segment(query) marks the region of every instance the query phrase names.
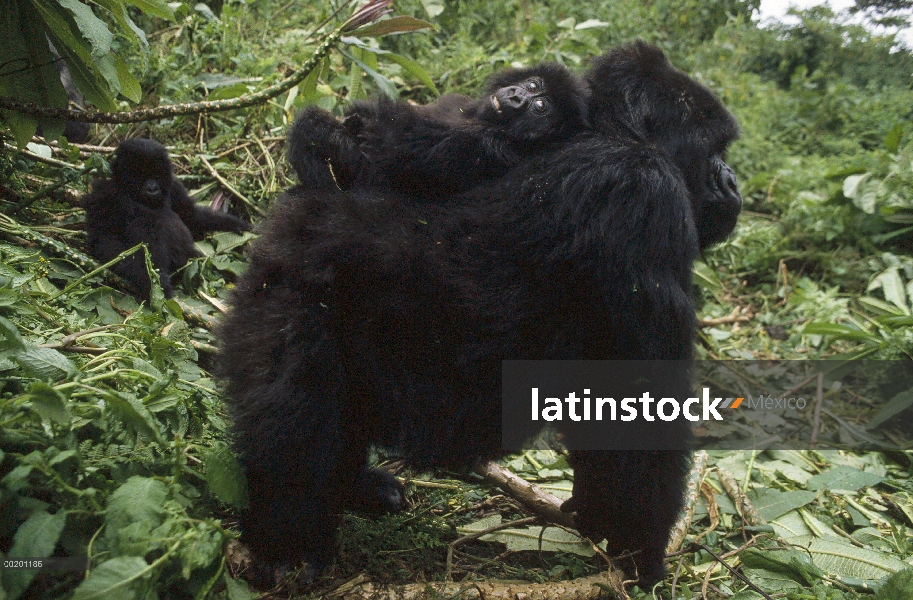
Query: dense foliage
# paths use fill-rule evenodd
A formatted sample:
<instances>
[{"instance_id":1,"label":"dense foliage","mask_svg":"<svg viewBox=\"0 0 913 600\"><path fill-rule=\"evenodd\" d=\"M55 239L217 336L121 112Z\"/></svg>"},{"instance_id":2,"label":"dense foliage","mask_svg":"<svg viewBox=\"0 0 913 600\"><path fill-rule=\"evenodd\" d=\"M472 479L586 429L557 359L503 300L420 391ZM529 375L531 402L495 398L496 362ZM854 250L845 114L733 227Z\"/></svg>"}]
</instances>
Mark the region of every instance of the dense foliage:
<instances>
[{"instance_id":1,"label":"dense foliage","mask_svg":"<svg viewBox=\"0 0 913 600\"><path fill-rule=\"evenodd\" d=\"M216 316L234 277L246 267L242 248L251 235L218 234L199 244L205 255L184 268L176 302L155 297L143 308L84 262L83 212L74 203L93 177L107 173L108 150L122 137L145 135L168 144L182 179L199 200L230 201L233 212L255 221L293 175L282 157L284 133L296 110L311 102L338 112L352 99L385 93L422 103L451 90L474 94L491 72L507 66L554 59L576 70L611 45L641 37L662 46L677 64L714 89L740 120L743 135L728 157L740 180L747 208L733 239L706 254L695 270L702 326L698 351L708 358L913 359L913 56L889 34L851 23L823 8L798 13L798 22L761 28L754 19L758 0L556 1L402 0L395 12L430 21L435 29L380 37L347 37L311 76L288 93L256 108L96 128L88 146L34 142L17 151L14 140L27 141L36 123L2 110L0 182L0 550L6 557L91 556L92 571L0 571L0 598L250 598L246 585L234 577L245 562L233 540L232 508L246 503L243 479L225 443L226 425L217 384L208 374L215 351L207 317ZM742 550L726 560L767 593L790 598L840 600L878 594L878 600L913 597L913 460L909 428L893 427L886 435L894 449L882 453L814 452L718 453L710 457L711 468L732 473L771 526L745 530L740 512L712 476L702 493L690 533L719 555L737 549L755 532L771 551ZM92 9L76 0L4 0L0 10L17 18L30 41L20 48L43 48L42 31L75 54L67 63L94 65L83 92L98 108L113 109L239 97L277 81L309 59L325 33L352 12L349 5L243 0L203 3L97 2ZM374 522L348 515L336 569L305 592L319 594L360 573L387 583L492 577L543 582L595 573L602 563L546 529L542 553L520 541L539 534L501 534L499 541L461 544L448 561L448 544L494 511L510 519L523 511L484 486L416 475L411 511ZM701 550L692 550L673 560L677 598L762 598ZM52 73L40 81L11 71L6 57L19 58L9 18L0 29L0 95L61 105ZM511 468L565 497L572 477L562 456L542 450L513 460ZM864 430L878 412L864 405L836 409L844 421ZM892 402L897 419L909 421L913 394L906 391ZM813 540L808 551L788 550L773 537ZM907 7L907 2L858 2L861 9ZM653 596L671 598L670 579ZM50 139L62 123L42 123Z\"/></svg>"}]
</instances>

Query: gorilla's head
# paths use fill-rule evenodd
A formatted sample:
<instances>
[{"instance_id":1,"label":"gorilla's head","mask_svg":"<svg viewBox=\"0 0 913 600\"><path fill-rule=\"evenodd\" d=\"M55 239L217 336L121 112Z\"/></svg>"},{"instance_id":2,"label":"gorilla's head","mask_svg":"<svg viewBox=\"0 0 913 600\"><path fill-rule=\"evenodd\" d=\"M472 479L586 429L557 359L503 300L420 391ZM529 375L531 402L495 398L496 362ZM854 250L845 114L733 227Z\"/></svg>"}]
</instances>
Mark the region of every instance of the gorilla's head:
<instances>
[{"instance_id":1,"label":"gorilla's head","mask_svg":"<svg viewBox=\"0 0 913 600\"><path fill-rule=\"evenodd\" d=\"M172 166L166 148L156 141L143 138L133 138L122 141L118 146L112 164L113 178L119 190L132 192L136 200L151 208L159 208L165 205L170 193L172 184Z\"/></svg>"},{"instance_id":2,"label":"gorilla's head","mask_svg":"<svg viewBox=\"0 0 913 600\"><path fill-rule=\"evenodd\" d=\"M618 48L595 60L585 77L592 92L589 115L594 129L610 135L626 135L662 149L679 168L691 194L701 249L723 240L732 232L743 202L733 171L724 161L725 150L739 135L737 122L712 91L673 66L659 48L640 41Z\"/></svg>"}]
</instances>

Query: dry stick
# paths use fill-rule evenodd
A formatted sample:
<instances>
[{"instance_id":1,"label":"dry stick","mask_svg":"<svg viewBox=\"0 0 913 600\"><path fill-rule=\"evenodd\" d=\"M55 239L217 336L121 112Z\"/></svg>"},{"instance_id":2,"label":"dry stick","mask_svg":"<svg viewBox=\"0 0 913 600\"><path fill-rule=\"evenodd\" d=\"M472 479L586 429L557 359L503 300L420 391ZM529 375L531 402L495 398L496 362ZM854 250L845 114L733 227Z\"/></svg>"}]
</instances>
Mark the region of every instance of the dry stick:
<instances>
[{"instance_id":1,"label":"dry stick","mask_svg":"<svg viewBox=\"0 0 913 600\"><path fill-rule=\"evenodd\" d=\"M733 500L743 520L752 526L763 525L767 522L754 507L748 498L740 489L738 484L732 476L724 470L718 468L717 475L719 480L726 491L728 496Z\"/></svg>"},{"instance_id":2,"label":"dry stick","mask_svg":"<svg viewBox=\"0 0 913 600\"><path fill-rule=\"evenodd\" d=\"M685 495L685 511L673 527L666 550L666 554L673 554L680 548L686 536L692 522L701 482L704 477L709 457L705 451L700 451L694 455L692 470L689 475Z\"/></svg>"},{"instance_id":3,"label":"dry stick","mask_svg":"<svg viewBox=\"0 0 913 600\"><path fill-rule=\"evenodd\" d=\"M744 322L749 322L753 317L749 315L739 315L740 308L736 306L730 315L723 317L716 318L698 319L698 326L703 327Z\"/></svg>"},{"instance_id":4,"label":"dry stick","mask_svg":"<svg viewBox=\"0 0 913 600\"><path fill-rule=\"evenodd\" d=\"M809 444L813 446L817 444L817 438L820 428L820 417L823 400L823 385L824 373L820 371L817 375L817 384L816 399L813 417L813 425Z\"/></svg>"},{"instance_id":5,"label":"dry stick","mask_svg":"<svg viewBox=\"0 0 913 600\"><path fill-rule=\"evenodd\" d=\"M474 467L474 472L480 475L490 482L497 486L510 496L518 501L536 514L541 516L553 523L574 528L573 518L571 514L561 511L561 501L557 498L537 486L526 481L503 467L493 462L480 463Z\"/></svg>"},{"instance_id":6,"label":"dry stick","mask_svg":"<svg viewBox=\"0 0 913 600\"><path fill-rule=\"evenodd\" d=\"M21 149L11 144L4 142L3 147L7 150L18 153L32 160L50 165L55 167L73 169L79 170L84 168L84 165L76 165L52 158L42 156L25 149ZM0 97L0 104L2 104L3 99Z\"/></svg>"},{"instance_id":7,"label":"dry stick","mask_svg":"<svg viewBox=\"0 0 913 600\"><path fill-rule=\"evenodd\" d=\"M715 561L724 566L734 576L750 587L753 590L761 595L767 600L773 600L770 595L762 590L749 580L742 574L727 564L724 560L736 555L747 548L755 544L757 537L750 541L739 548L726 553L720 556L704 544L693 544L693 546L703 550L714 557ZM713 570L712 567L707 571L702 587L702 597L706 600L706 592L709 585L709 579Z\"/></svg>"},{"instance_id":8,"label":"dry stick","mask_svg":"<svg viewBox=\"0 0 913 600\"><path fill-rule=\"evenodd\" d=\"M523 582L490 580L474 582L422 583L393 586L368 583L365 578L358 577L323 596L330 599L344 598L348 600L426 600L430 598L450 598L462 600L476 599L485 600L516 600L520 597L524 600L584 600L604 598L607 590L612 590L619 598L624 598L620 580L616 580L610 572L569 581L530 584Z\"/></svg>"},{"instance_id":9,"label":"dry stick","mask_svg":"<svg viewBox=\"0 0 913 600\"><path fill-rule=\"evenodd\" d=\"M497 464L493 462L477 463L474 471L535 513L556 524L571 528L575 527L572 515L561 511L561 500ZM700 482L706 469L709 457L706 452L700 451L695 455L686 490L685 502L686 510L673 528L669 543L666 549L667 554L672 554L680 547L689 528L694 512Z\"/></svg>"},{"instance_id":10,"label":"dry stick","mask_svg":"<svg viewBox=\"0 0 913 600\"><path fill-rule=\"evenodd\" d=\"M542 520L542 516L533 516L499 524L480 531L469 534L454 541L449 544L447 552L445 574L444 581L451 581L453 552L456 546L479 538L490 533L519 526L536 523Z\"/></svg>"}]
</instances>

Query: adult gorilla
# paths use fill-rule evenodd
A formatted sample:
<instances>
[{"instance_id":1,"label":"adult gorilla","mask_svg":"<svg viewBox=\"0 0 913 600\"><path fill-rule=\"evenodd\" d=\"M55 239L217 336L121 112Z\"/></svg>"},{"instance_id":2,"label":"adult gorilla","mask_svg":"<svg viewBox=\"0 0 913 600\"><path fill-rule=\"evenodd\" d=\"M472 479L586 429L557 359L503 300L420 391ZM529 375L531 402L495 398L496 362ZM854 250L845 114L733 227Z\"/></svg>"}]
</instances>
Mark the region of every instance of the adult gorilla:
<instances>
[{"instance_id":1,"label":"adult gorilla","mask_svg":"<svg viewBox=\"0 0 913 600\"><path fill-rule=\"evenodd\" d=\"M396 483L364 465L371 443L395 448L416 466L463 467L501 455L500 416L501 361L505 359L691 359L695 319L691 296L691 267L700 250L730 234L742 203L732 172L719 156L738 135L735 121L710 91L673 68L659 49L638 42L597 59L587 77L593 93L590 116L597 131L582 133L558 150L537 155L494 184L437 204L371 189L331 192L293 188L276 204L252 250L251 266L238 284L220 334L223 352L221 371L235 425L235 443L251 486L251 507L241 515L242 538L261 559L278 565L307 560L319 569L333 559L335 530L343 507L395 507L402 497ZM642 585L664 576L663 551L681 504L689 437L687 423L656 423L651 435L672 441L667 451L573 451L574 496L566 503L581 531L595 540L607 538L609 554L633 552L633 565ZM663 396L684 398L691 390L683 368L662 389Z\"/></svg>"}]
</instances>

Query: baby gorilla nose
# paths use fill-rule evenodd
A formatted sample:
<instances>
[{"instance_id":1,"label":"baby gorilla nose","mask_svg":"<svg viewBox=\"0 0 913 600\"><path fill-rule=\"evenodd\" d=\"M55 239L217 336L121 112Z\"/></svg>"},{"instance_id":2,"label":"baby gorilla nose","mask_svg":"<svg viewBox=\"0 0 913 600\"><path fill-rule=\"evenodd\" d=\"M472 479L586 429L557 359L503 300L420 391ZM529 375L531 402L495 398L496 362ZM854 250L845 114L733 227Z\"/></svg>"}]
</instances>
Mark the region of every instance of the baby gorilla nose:
<instances>
[{"instance_id":1,"label":"baby gorilla nose","mask_svg":"<svg viewBox=\"0 0 913 600\"><path fill-rule=\"evenodd\" d=\"M520 110L525 107L529 100L529 94L525 89L519 86L510 86L497 91L495 97L498 101L502 110L506 108L514 110Z\"/></svg>"}]
</instances>

